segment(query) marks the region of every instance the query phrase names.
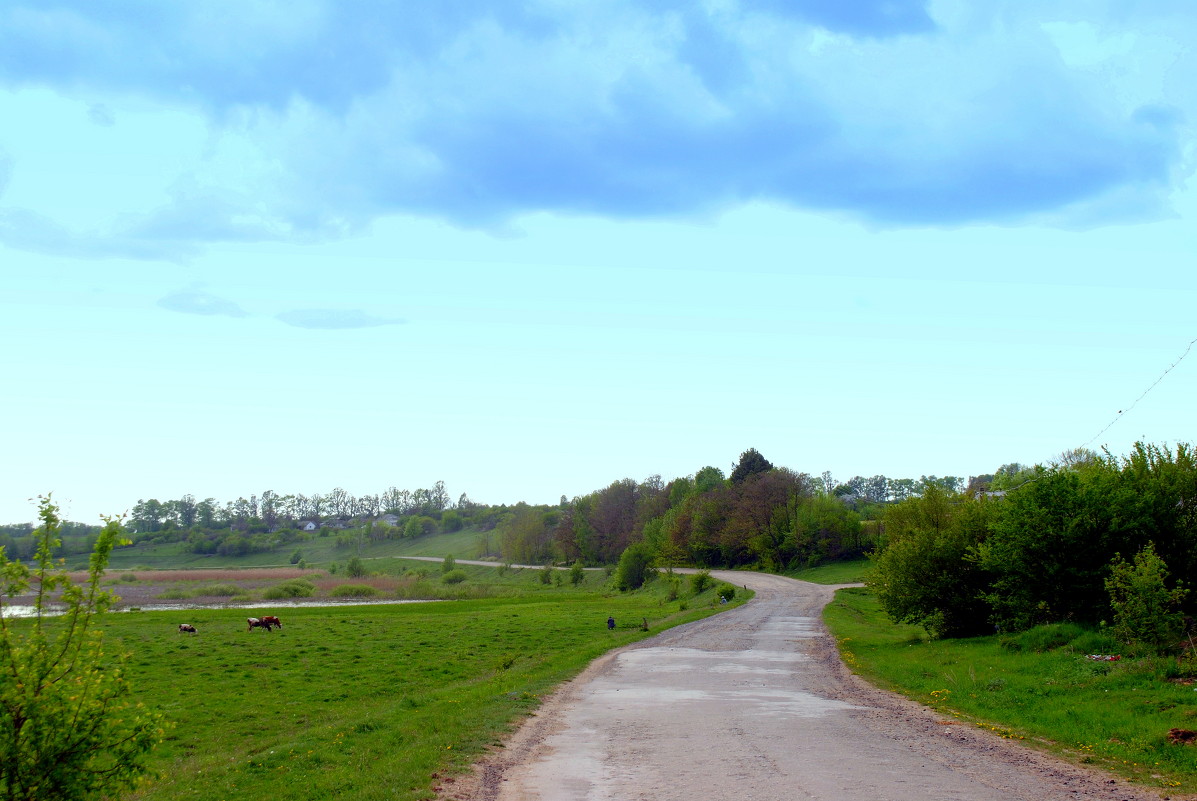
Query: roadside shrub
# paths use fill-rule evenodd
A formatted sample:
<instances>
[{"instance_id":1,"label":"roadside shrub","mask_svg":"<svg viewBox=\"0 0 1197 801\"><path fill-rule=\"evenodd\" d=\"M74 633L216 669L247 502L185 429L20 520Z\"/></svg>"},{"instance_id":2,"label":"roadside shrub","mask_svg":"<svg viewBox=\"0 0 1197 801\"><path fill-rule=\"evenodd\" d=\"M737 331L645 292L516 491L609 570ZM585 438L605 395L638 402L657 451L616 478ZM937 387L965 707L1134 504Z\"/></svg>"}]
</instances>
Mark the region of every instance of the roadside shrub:
<instances>
[{"instance_id":1,"label":"roadside shrub","mask_svg":"<svg viewBox=\"0 0 1197 801\"><path fill-rule=\"evenodd\" d=\"M263 594L263 598L270 600L275 600L289 598L310 597L314 594L315 586L306 579L297 578L287 580L266 589Z\"/></svg>"},{"instance_id":2,"label":"roadside shrub","mask_svg":"<svg viewBox=\"0 0 1197 801\"><path fill-rule=\"evenodd\" d=\"M291 555L290 559L290 563L294 565L300 563L302 560L302 551L297 548Z\"/></svg>"},{"instance_id":3,"label":"roadside shrub","mask_svg":"<svg viewBox=\"0 0 1197 801\"><path fill-rule=\"evenodd\" d=\"M449 554L444 557L441 567L442 574L446 574L456 569L456 564L455 557L451 554Z\"/></svg>"},{"instance_id":4,"label":"roadside shrub","mask_svg":"<svg viewBox=\"0 0 1197 801\"><path fill-rule=\"evenodd\" d=\"M467 575L465 571L460 569L455 569L443 574L441 580L445 584L457 584L467 580Z\"/></svg>"},{"instance_id":5,"label":"roadside shrub","mask_svg":"<svg viewBox=\"0 0 1197 801\"><path fill-rule=\"evenodd\" d=\"M716 588L716 595L728 601L729 602L734 599L736 592L735 586L729 583L720 583Z\"/></svg>"},{"instance_id":6,"label":"roadside shrub","mask_svg":"<svg viewBox=\"0 0 1197 801\"><path fill-rule=\"evenodd\" d=\"M679 576L674 575L669 577L668 582L669 589L667 601L672 601L677 600L680 594L681 580Z\"/></svg>"},{"instance_id":7,"label":"roadside shrub","mask_svg":"<svg viewBox=\"0 0 1197 801\"><path fill-rule=\"evenodd\" d=\"M542 567L539 573L539 579L540 583L547 586L551 584L552 582L554 570L552 566L546 564L546 565Z\"/></svg>"},{"instance_id":8,"label":"roadside shrub","mask_svg":"<svg viewBox=\"0 0 1197 801\"><path fill-rule=\"evenodd\" d=\"M700 594L713 584L714 581L708 570L702 570L691 576L690 582L692 591L696 595Z\"/></svg>"},{"instance_id":9,"label":"roadside shrub","mask_svg":"<svg viewBox=\"0 0 1197 801\"><path fill-rule=\"evenodd\" d=\"M360 578L367 575L367 571L363 562L360 558L355 556L350 559L347 565L346 570L347 575L352 578Z\"/></svg>"},{"instance_id":10,"label":"roadside shrub","mask_svg":"<svg viewBox=\"0 0 1197 801\"><path fill-rule=\"evenodd\" d=\"M1140 643L1160 653L1179 639L1183 630L1183 616L1179 606L1189 591L1180 586L1168 590L1166 583L1169 572L1162 558L1157 555L1152 544L1148 543L1135 556L1132 563L1128 563L1117 554L1111 564L1111 573L1105 583L1114 617L1114 633L1127 644Z\"/></svg>"},{"instance_id":11,"label":"roadside shrub","mask_svg":"<svg viewBox=\"0 0 1197 801\"><path fill-rule=\"evenodd\" d=\"M571 567L569 573L571 584L576 587L584 581L585 577L585 572L581 561L577 559Z\"/></svg>"},{"instance_id":12,"label":"roadside shrub","mask_svg":"<svg viewBox=\"0 0 1197 801\"><path fill-rule=\"evenodd\" d=\"M359 598L372 597L378 595L378 590L370 585L358 584L343 584L336 587L330 591L330 595L337 597L352 597Z\"/></svg>"}]
</instances>

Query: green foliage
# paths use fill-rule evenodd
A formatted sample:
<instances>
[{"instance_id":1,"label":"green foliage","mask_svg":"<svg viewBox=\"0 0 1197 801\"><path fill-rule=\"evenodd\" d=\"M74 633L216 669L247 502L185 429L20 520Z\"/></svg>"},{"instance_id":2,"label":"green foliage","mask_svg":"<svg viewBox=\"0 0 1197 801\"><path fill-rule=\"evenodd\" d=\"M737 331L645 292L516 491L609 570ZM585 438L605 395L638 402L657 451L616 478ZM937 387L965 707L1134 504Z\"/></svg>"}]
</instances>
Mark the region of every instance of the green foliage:
<instances>
[{"instance_id":1,"label":"green foliage","mask_svg":"<svg viewBox=\"0 0 1197 801\"><path fill-rule=\"evenodd\" d=\"M295 578L284 581L266 589L263 593L263 598L270 600L276 600L289 598L310 597L315 593L315 587L310 581L300 578Z\"/></svg>"},{"instance_id":2,"label":"green foliage","mask_svg":"<svg viewBox=\"0 0 1197 801\"><path fill-rule=\"evenodd\" d=\"M570 568L569 575L570 581L572 586L576 587L584 581L585 577L585 573L584 568L580 560L576 560Z\"/></svg>"},{"instance_id":3,"label":"green foliage","mask_svg":"<svg viewBox=\"0 0 1197 801\"><path fill-rule=\"evenodd\" d=\"M290 559L290 563L294 565L297 564L303 560L303 555L301 550L297 548L291 555Z\"/></svg>"},{"instance_id":4,"label":"green foliage","mask_svg":"<svg viewBox=\"0 0 1197 801\"><path fill-rule=\"evenodd\" d=\"M335 587L330 591L330 595L336 597L366 598L376 596L379 592L375 587L364 584L342 584Z\"/></svg>"},{"instance_id":5,"label":"green foliage","mask_svg":"<svg viewBox=\"0 0 1197 801\"><path fill-rule=\"evenodd\" d=\"M655 570L651 567L654 555L649 547L643 543L635 543L627 547L621 556L615 574L615 586L621 591L636 590L655 574Z\"/></svg>"},{"instance_id":6,"label":"green foliage","mask_svg":"<svg viewBox=\"0 0 1197 801\"><path fill-rule=\"evenodd\" d=\"M363 561L360 557L354 556L348 562L346 568L347 575L352 578L361 578L366 576L368 572Z\"/></svg>"},{"instance_id":7,"label":"green foliage","mask_svg":"<svg viewBox=\"0 0 1197 801\"><path fill-rule=\"evenodd\" d=\"M458 584L465 581L468 577L466 571L459 569L455 569L443 574L441 578L442 583L449 585Z\"/></svg>"},{"instance_id":8,"label":"green foliage","mask_svg":"<svg viewBox=\"0 0 1197 801\"><path fill-rule=\"evenodd\" d=\"M441 570L443 574L448 573L456 569L456 562L455 557L451 554L447 554L442 561Z\"/></svg>"},{"instance_id":9,"label":"green foliage","mask_svg":"<svg viewBox=\"0 0 1197 801\"><path fill-rule=\"evenodd\" d=\"M202 595L222 597L230 597L242 593L242 589L236 585L227 583L216 583L214 584L204 585L196 589L195 595Z\"/></svg>"},{"instance_id":10,"label":"green foliage","mask_svg":"<svg viewBox=\"0 0 1197 801\"><path fill-rule=\"evenodd\" d=\"M461 515L455 510L447 510L443 512L441 519L441 527L443 531L448 533L460 531L464 525Z\"/></svg>"},{"instance_id":11,"label":"green foliage","mask_svg":"<svg viewBox=\"0 0 1197 801\"><path fill-rule=\"evenodd\" d=\"M715 589L715 595L720 598L729 602L734 599L737 591L735 586L729 583L724 582L717 585Z\"/></svg>"},{"instance_id":12,"label":"green foliage","mask_svg":"<svg viewBox=\"0 0 1197 801\"><path fill-rule=\"evenodd\" d=\"M1149 542L1128 565L1119 554L1112 562L1110 575L1104 584L1110 596L1115 635L1128 643L1140 643L1159 652L1176 643L1180 637L1183 626L1183 615L1180 610L1180 603L1189 591L1181 587L1168 589L1166 585L1168 571L1163 561L1156 553L1153 545Z\"/></svg>"},{"instance_id":13,"label":"green foliage","mask_svg":"<svg viewBox=\"0 0 1197 801\"><path fill-rule=\"evenodd\" d=\"M540 583L546 586L552 584L553 578L553 574L556 572L552 566L546 563L538 572L538 576Z\"/></svg>"},{"instance_id":14,"label":"green foliage","mask_svg":"<svg viewBox=\"0 0 1197 801\"><path fill-rule=\"evenodd\" d=\"M102 633L95 624L116 598L99 587L110 555L122 532L118 520L109 519L97 537L89 563L87 580L82 586L73 584L65 571L54 566L53 551L59 544L60 521L57 508L48 497L40 500L35 568L9 560L0 548L0 598L24 593L34 582L36 616L25 626L0 613L0 795L9 801L40 801L44 799L100 799L135 787L147 772L148 758L163 736L161 716L133 703L125 676L125 657L110 657L104 650ZM61 592L56 603L65 609L60 618L49 614L52 593Z\"/></svg>"},{"instance_id":15,"label":"green foliage","mask_svg":"<svg viewBox=\"0 0 1197 801\"><path fill-rule=\"evenodd\" d=\"M711 575L709 570L701 570L696 573L692 574L690 580L692 592L696 595L700 594L715 582Z\"/></svg>"}]
</instances>

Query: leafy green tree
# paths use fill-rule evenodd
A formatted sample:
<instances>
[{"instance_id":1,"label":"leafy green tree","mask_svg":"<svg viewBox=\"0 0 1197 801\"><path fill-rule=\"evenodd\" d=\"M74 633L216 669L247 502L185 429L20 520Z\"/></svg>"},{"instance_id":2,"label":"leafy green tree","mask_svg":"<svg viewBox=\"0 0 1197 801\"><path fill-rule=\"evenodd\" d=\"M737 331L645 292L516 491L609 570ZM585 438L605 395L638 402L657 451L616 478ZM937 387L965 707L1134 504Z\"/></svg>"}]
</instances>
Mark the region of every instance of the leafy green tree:
<instances>
[{"instance_id":1,"label":"leafy green tree","mask_svg":"<svg viewBox=\"0 0 1197 801\"><path fill-rule=\"evenodd\" d=\"M621 591L636 590L655 574L652 564L654 554L648 546L641 542L630 545L625 549L619 560L615 575L615 586Z\"/></svg>"},{"instance_id":2,"label":"leafy green tree","mask_svg":"<svg viewBox=\"0 0 1197 801\"><path fill-rule=\"evenodd\" d=\"M41 801L45 799L108 799L135 787L148 770L148 757L163 735L161 716L131 702L123 668L124 658L105 654L102 633L95 623L117 598L100 587L108 560L122 533L119 520L107 519L91 553L87 579L83 585L74 585L66 571L54 565L53 550L58 547L61 524L57 508L47 496L39 504L38 544L33 569L0 553L0 599L22 594L35 584L34 618L23 626L6 617L0 604L0 796L9 801ZM57 603L66 609L61 616L51 616L49 606L54 592L61 592Z\"/></svg>"},{"instance_id":3,"label":"leafy green tree","mask_svg":"<svg viewBox=\"0 0 1197 801\"><path fill-rule=\"evenodd\" d=\"M346 568L347 575L354 578L360 578L367 575L367 571L363 561L360 557L354 556L348 562Z\"/></svg>"},{"instance_id":4,"label":"leafy green tree","mask_svg":"<svg viewBox=\"0 0 1197 801\"><path fill-rule=\"evenodd\" d=\"M569 576L571 584L576 587L581 584L585 577L585 574L583 566L580 560L574 562L569 571Z\"/></svg>"},{"instance_id":5,"label":"leafy green tree","mask_svg":"<svg viewBox=\"0 0 1197 801\"><path fill-rule=\"evenodd\" d=\"M1158 652L1175 643L1180 637L1183 625L1183 615L1180 610L1180 603L1189 591L1183 587L1167 588L1168 571L1164 562L1156 553L1153 545L1149 542L1129 564L1118 554L1111 564L1111 575L1105 582L1113 614L1115 635L1129 644L1141 643Z\"/></svg>"},{"instance_id":6,"label":"leafy green tree","mask_svg":"<svg viewBox=\"0 0 1197 801\"><path fill-rule=\"evenodd\" d=\"M452 554L449 554L444 557L441 568L442 573L448 573L457 568L455 558Z\"/></svg>"}]
</instances>

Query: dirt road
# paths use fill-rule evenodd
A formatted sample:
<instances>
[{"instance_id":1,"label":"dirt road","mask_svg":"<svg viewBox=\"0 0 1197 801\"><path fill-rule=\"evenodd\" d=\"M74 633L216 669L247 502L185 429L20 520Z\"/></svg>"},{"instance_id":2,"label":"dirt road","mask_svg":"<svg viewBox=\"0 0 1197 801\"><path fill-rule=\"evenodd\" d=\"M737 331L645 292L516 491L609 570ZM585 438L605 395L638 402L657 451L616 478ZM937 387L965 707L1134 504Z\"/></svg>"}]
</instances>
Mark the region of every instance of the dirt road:
<instances>
[{"instance_id":1,"label":"dirt road","mask_svg":"<svg viewBox=\"0 0 1197 801\"><path fill-rule=\"evenodd\" d=\"M834 589L764 574L716 573L716 577L753 588L758 596L749 604L606 655L555 695L474 777L445 787L444 798L495 801L695 801L700 798L745 801L1045 801L1049 799L1160 799L1163 794L1143 792L1103 775L1070 766L987 733L950 722L899 697L873 689L847 673L819 619Z\"/></svg>"}]
</instances>

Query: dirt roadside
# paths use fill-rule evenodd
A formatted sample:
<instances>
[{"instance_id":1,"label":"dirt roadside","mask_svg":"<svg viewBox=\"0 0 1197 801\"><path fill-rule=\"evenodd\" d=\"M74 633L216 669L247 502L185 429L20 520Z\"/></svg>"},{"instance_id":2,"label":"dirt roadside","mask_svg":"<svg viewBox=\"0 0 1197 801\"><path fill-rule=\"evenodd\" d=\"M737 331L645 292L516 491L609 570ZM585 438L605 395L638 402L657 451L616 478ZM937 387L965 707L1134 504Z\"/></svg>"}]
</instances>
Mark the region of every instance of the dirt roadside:
<instances>
[{"instance_id":1,"label":"dirt roadside","mask_svg":"<svg viewBox=\"0 0 1197 801\"><path fill-rule=\"evenodd\" d=\"M1137 788L1106 774L1064 762L984 731L961 725L926 708L868 685L847 671L819 617L835 589L772 575L716 572L719 578L750 587L758 594L751 603L605 655L552 696L505 744L476 766L474 773L443 784L440 797L446 801L692 801L696 798L734 798L744 801L853 801L1044 801L1059 799L1134 801L1169 798L1168 793Z\"/></svg>"}]
</instances>

